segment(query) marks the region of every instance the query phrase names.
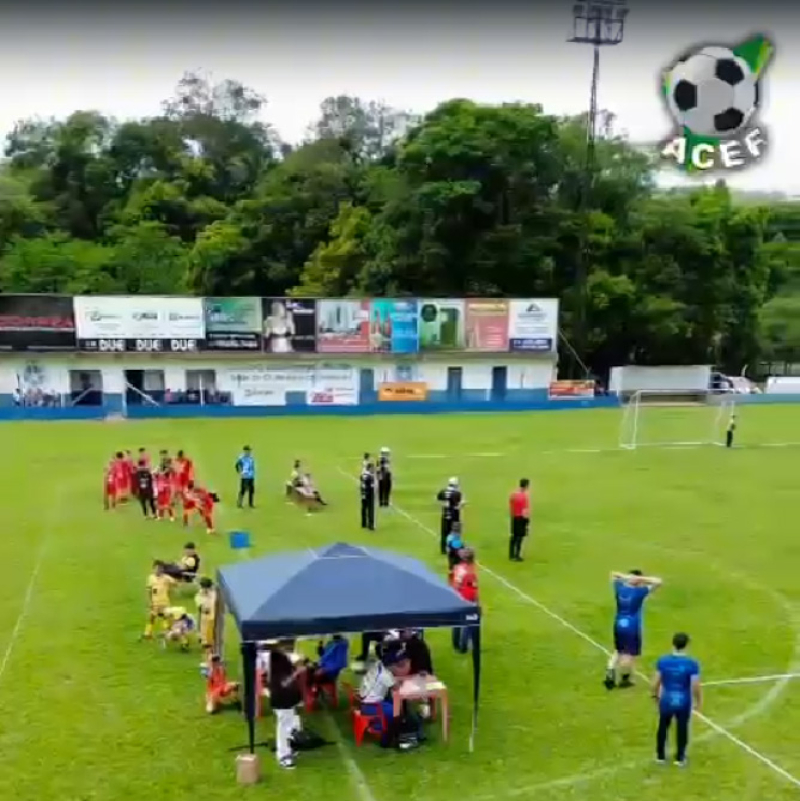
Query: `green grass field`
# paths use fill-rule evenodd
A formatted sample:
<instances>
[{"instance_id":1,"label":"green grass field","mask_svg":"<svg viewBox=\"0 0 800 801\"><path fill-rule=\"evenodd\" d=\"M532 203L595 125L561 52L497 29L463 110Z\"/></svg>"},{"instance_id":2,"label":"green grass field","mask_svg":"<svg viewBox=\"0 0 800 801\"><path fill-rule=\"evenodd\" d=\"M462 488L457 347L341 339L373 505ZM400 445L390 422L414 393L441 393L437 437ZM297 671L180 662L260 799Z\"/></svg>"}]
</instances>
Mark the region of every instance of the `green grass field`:
<instances>
[{"instance_id":1,"label":"green grass field","mask_svg":"<svg viewBox=\"0 0 800 801\"><path fill-rule=\"evenodd\" d=\"M450 475L459 475L469 501L464 529L482 564L482 601L485 611L483 698L476 752L468 753L471 671L469 660L451 653L448 632L430 632L436 671L451 689L452 737L446 746L432 725L430 742L410 755L353 745L346 719L316 712L312 725L336 744L305 755L295 773L281 773L264 750L264 782L246 794L288 800L345 798L361 801L546 799L730 801L797 798L799 790L800 679L707 687L703 712L731 737L696 718L688 771L653 764L654 708L645 687L608 693L601 685L606 658L592 641L608 647L612 610L608 571L638 567L663 577L666 585L647 605L644 667L648 673L676 630L688 630L708 682L800 671L800 542L795 521L799 449L771 447L615 450L620 411L464 416L2 425L3 534L0 545L0 798L17 801L218 800L241 798L231 748L246 742L246 728L237 714L205 715L198 653L165 652L137 640L145 620L144 584L152 558L177 556L188 535L176 525L144 522L134 508L106 513L101 508L101 470L111 451L120 448L184 448L194 456L200 477L223 496L221 530L249 529L257 554L340 541L373 543L412 554L443 570L433 535L439 513L431 497ZM362 451L391 446L396 461L396 509L381 516L374 536L359 531L355 481ZM535 492L534 533L523 565L506 561L506 497L521 475L531 476ZM748 407L739 412L741 444L775 444L800 428L800 407ZM294 457L304 458L332 506L311 518L283 502L282 486ZM243 443L251 443L259 461L260 508L253 513L232 508L233 461ZM703 411L646 410L648 432L686 440L706 424ZM209 539L199 527L194 533L207 568L235 559L224 537ZM271 717L260 722L259 740L274 737Z\"/></svg>"}]
</instances>

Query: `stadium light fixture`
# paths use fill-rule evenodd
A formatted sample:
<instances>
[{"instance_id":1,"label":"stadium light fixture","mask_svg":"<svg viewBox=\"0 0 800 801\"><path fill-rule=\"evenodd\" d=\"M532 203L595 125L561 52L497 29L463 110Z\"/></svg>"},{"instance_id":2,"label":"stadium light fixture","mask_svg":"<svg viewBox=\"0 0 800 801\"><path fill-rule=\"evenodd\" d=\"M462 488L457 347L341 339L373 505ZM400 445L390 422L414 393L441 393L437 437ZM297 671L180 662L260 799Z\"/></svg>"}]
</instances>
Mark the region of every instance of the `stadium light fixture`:
<instances>
[{"instance_id":1,"label":"stadium light fixture","mask_svg":"<svg viewBox=\"0 0 800 801\"><path fill-rule=\"evenodd\" d=\"M574 4L572 9L573 23L572 35L567 42L593 46L593 64L591 80L589 111L587 121L587 136L586 159L583 184L578 195L578 212L588 211L593 184L598 111L597 102L601 47L621 44L624 36L625 24L629 11L626 0L586 0ZM585 356L586 337L587 283L586 265L588 254L584 253L588 241L585 230L576 255L576 287L578 294L576 324L574 333L576 349L580 356Z\"/></svg>"}]
</instances>

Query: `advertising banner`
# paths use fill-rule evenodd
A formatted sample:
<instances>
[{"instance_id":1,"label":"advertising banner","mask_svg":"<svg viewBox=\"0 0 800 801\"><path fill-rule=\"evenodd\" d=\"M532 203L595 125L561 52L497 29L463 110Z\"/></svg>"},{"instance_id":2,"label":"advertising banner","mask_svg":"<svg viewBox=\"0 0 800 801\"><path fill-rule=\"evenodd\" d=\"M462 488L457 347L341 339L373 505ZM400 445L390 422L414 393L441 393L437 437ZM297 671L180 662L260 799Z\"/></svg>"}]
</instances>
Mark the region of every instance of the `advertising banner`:
<instances>
[{"instance_id":1,"label":"advertising banner","mask_svg":"<svg viewBox=\"0 0 800 801\"><path fill-rule=\"evenodd\" d=\"M359 395L358 369L348 365L323 364L319 365L295 365L279 366L267 364L254 364L217 371L220 389L231 393L233 404L241 406L286 405L287 393L305 393L307 403L314 405L357 405Z\"/></svg>"},{"instance_id":2,"label":"advertising banner","mask_svg":"<svg viewBox=\"0 0 800 801\"><path fill-rule=\"evenodd\" d=\"M465 345L467 351L480 352L507 353L509 344L509 305L507 300L501 299L469 299L465 301L466 311L465 315L466 323Z\"/></svg>"},{"instance_id":3,"label":"advertising banner","mask_svg":"<svg viewBox=\"0 0 800 801\"><path fill-rule=\"evenodd\" d=\"M370 351L378 353L407 354L416 354L419 349L418 328L419 324L417 300L413 299L392 300L388 299L376 299L371 302L370 317Z\"/></svg>"},{"instance_id":4,"label":"advertising banner","mask_svg":"<svg viewBox=\"0 0 800 801\"><path fill-rule=\"evenodd\" d=\"M463 350L465 345L465 303L463 299L420 299L419 304L419 351L456 350Z\"/></svg>"},{"instance_id":5,"label":"advertising banner","mask_svg":"<svg viewBox=\"0 0 800 801\"><path fill-rule=\"evenodd\" d=\"M313 353L316 349L316 300L310 299L263 298L263 328L264 350L272 354Z\"/></svg>"},{"instance_id":6,"label":"advertising banner","mask_svg":"<svg viewBox=\"0 0 800 801\"><path fill-rule=\"evenodd\" d=\"M253 297L235 297L221 298L207 297L203 299L205 324L205 349L212 351L262 351L262 305L261 298Z\"/></svg>"},{"instance_id":7,"label":"advertising banner","mask_svg":"<svg viewBox=\"0 0 800 801\"><path fill-rule=\"evenodd\" d=\"M378 397L379 401L426 401L428 389L426 382L392 382L380 384L378 388Z\"/></svg>"},{"instance_id":8,"label":"advertising banner","mask_svg":"<svg viewBox=\"0 0 800 801\"><path fill-rule=\"evenodd\" d=\"M318 300L317 305L317 350L321 353L368 353L370 349L370 300Z\"/></svg>"},{"instance_id":9,"label":"advertising banner","mask_svg":"<svg viewBox=\"0 0 800 801\"><path fill-rule=\"evenodd\" d=\"M76 349L75 326L72 297L52 295L0 295L0 351L67 351Z\"/></svg>"},{"instance_id":10,"label":"advertising banner","mask_svg":"<svg viewBox=\"0 0 800 801\"><path fill-rule=\"evenodd\" d=\"M549 398L554 399L563 399L574 398L578 399L593 398L595 394L595 382L588 380L561 380L553 382L549 385Z\"/></svg>"},{"instance_id":11,"label":"advertising banner","mask_svg":"<svg viewBox=\"0 0 800 801\"><path fill-rule=\"evenodd\" d=\"M525 351L539 353L554 352L557 348L559 300L555 299L530 299L528 300L513 300L509 302L509 318L508 327L509 349L513 352Z\"/></svg>"},{"instance_id":12,"label":"advertising banner","mask_svg":"<svg viewBox=\"0 0 800 801\"><path fill-rule=\"evenodd\" d=\"M76 296L74 302L77 344L80 350L96 352L197 352L204 346L205 332L205 318L202 298L133 296Z\"/></svg>"}]
</instances>

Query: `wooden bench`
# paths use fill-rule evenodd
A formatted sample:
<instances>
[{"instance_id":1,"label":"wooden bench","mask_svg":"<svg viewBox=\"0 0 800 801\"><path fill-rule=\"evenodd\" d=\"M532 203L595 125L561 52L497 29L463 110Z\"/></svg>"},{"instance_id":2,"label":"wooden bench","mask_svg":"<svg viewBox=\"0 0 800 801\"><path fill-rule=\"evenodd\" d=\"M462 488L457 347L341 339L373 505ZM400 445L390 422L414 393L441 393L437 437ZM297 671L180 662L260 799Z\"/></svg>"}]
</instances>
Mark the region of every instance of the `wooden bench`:
<instances>
[{"instance_id":1,"label":"wooden bench","mask_svg":"<svg viewBox=\"0 0 800 801\"><path fill-rule=\"evenodd\" d=\"M302 489L287 482L286 487L286 497L292 502L305 509L309 513L315 512L321 510L323 506L314 495L307 493Z\"/></svg>"}]
</instances>

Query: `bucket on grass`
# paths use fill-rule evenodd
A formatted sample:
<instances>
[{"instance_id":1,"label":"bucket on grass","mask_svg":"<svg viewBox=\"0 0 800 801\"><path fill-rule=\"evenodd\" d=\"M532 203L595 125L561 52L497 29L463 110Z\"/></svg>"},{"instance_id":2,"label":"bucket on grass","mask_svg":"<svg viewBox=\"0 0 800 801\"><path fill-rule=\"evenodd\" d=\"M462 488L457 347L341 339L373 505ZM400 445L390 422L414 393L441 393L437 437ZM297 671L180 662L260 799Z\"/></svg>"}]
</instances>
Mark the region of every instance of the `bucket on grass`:
<instances>
[{"instance_id":1,"label":"bucket on grass","mask_svg":"<svg viewBox=\"0 0 800 801\"><path fill-rule=\"evenodd\" d=\"M236 759L236 768L237 780L239 784L250 785L258 783L261 775L260 762L258 756L254 754L239 754Z\"/></svg>"},{"instance_id":2,"label":"bucket on grass","mask_svg":"<svg viewBox=\"0 0 800 801\"><path fill-rule=\"evenodd\" d=\"M231 549L236 550L247 549L251 547L250 535L249 532L241 531L232 531L229 535L229 542Z\"/></svg>"}]
</instances>

